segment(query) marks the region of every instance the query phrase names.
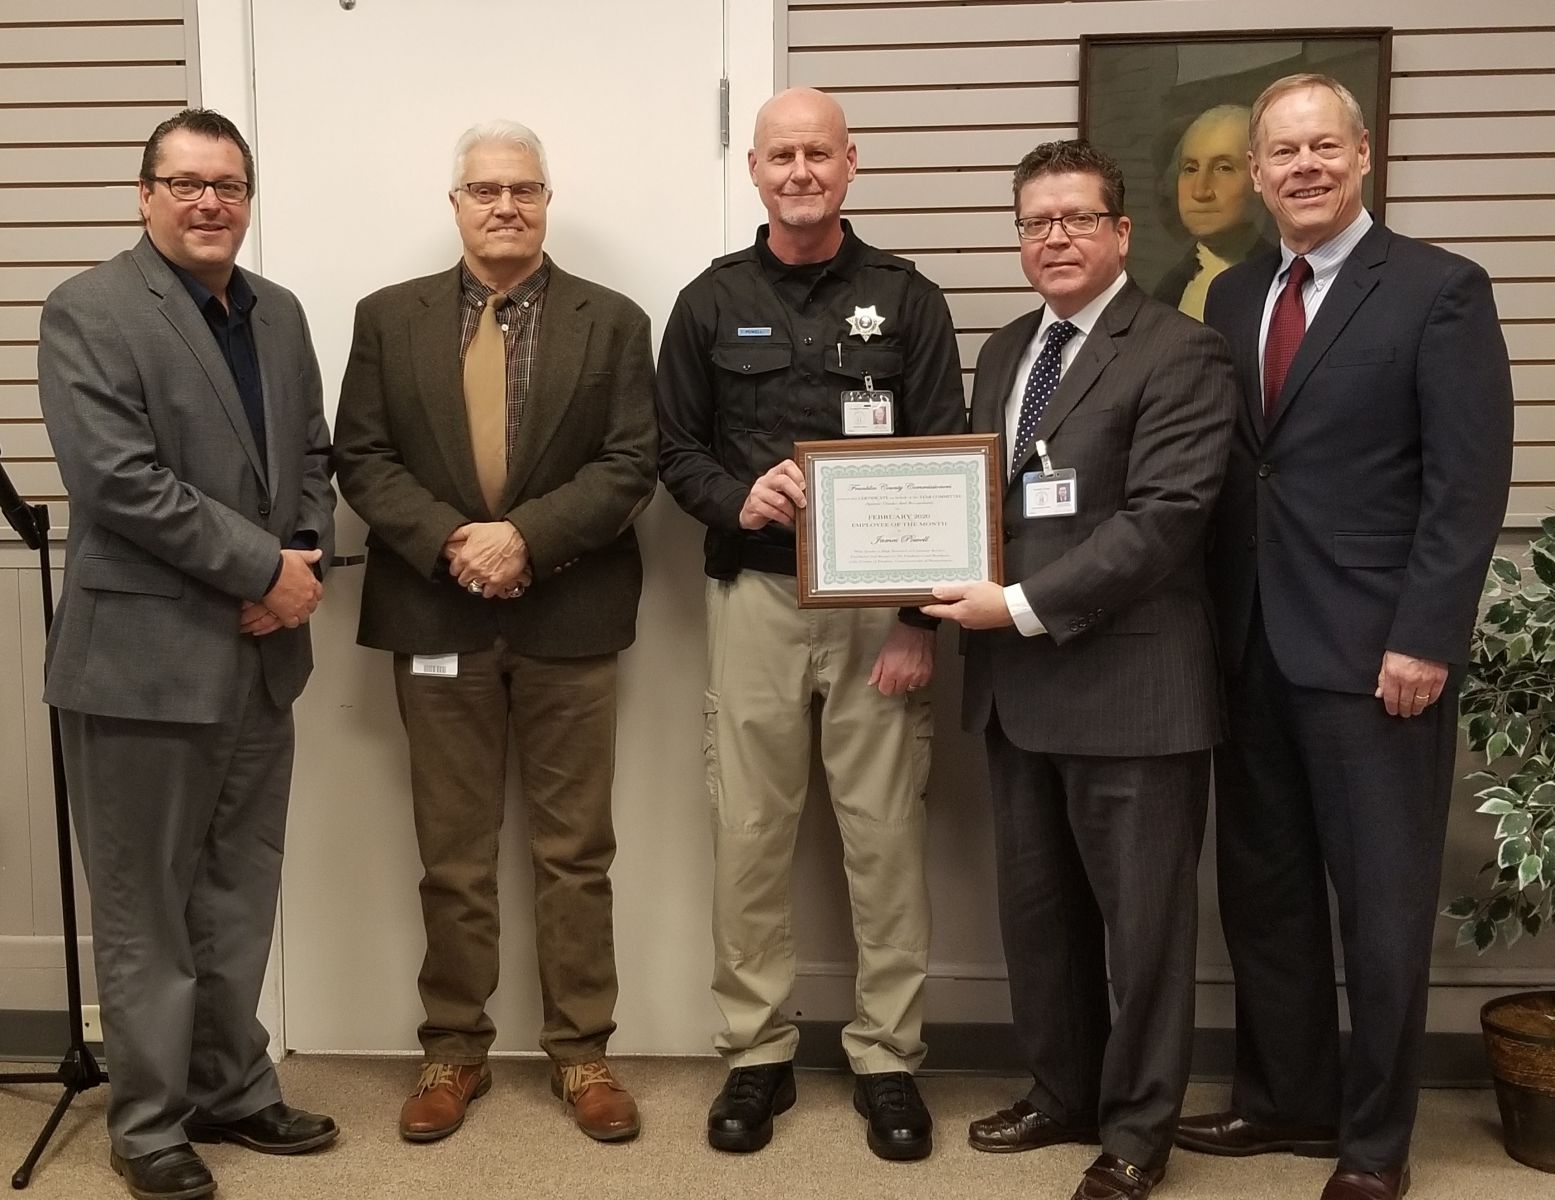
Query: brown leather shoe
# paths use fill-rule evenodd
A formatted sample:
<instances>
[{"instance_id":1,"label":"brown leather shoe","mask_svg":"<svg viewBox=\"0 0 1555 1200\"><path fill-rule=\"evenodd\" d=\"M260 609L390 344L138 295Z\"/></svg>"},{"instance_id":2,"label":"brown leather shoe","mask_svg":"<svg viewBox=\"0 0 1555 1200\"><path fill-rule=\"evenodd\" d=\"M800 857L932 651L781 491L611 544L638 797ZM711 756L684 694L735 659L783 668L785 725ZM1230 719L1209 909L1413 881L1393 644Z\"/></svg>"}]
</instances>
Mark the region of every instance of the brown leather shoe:
<instances>
[{"instance_id":1,"label":"brown leather shoe","mask_svg":"<svg viewBox=\"0 0 1555 1200\"><path fill-rule=\"evenodd\" d=\"M1338 1152L1336 1129L1320 1127L1272 1127L1245 1120L1231 1110L1180 1119L1175 1138L1176 1144L1185 1149L1208 1154L1239 1157L1281 1152L1307 1157L1336 1157Z\"/></svg>"},{"instance_id":2,"label":"brown leather shoe","mask_svg":"<svg viewBox=\"0 0 1555 1200\"><path fill-rule=\"evenodd\" d=\"M1321 1193L1321 1200L1398 1200L1408 1192L1411 1180L1408 1163L1401 1167L1376 1173L1336 1168Z\"/></svg>"},{"instance_id":3,"label":"brown leather shoe","mask_svg":"<svg viewBox=\"0 0 1555 1200\"><path fill-rule=\"evenodd\" d=\"M425 1063L415 1089L402 1106L398 1130L404 1139L415 1142L429 1142L448 1136L459 1129L463 1123L469 1103L487 1093L491 1085L491 1073L484 1064Z\"/></svg>"},{"instance_id":4,"label":"brown leather shoe","mask_svg":"<svg viewBox=\"0 0 1555 1200\"><path fill-rule=\"evenodd\" d=\"M1007 1153L1031 1150L1062 1143L1096 1144L1100 1141L1097 1127L1075 1128L1064 1126L1023 1098L1008 1108L969 1123L968 1142L976 1150L995 1153Z\"/></svg>"},{"instance_id":5,"label":"brown leather shoe","mask_svg":"<svg viewBox=\"0 0 1555 1200\"><path fill-rule=\"evenodd\" d=\"M1164 1167L1150 1170L1138 1167L1116 1156L1103 1153L1084 1172L1079 1186L1072 1195L1071 1200L1145 1200L1164 1175Z\"/></svg>"},{"instance_id":6,"label":"brown leather shoe","mask_svg":"<svg viewBox=\"0 0 1555 1200\"><path fill-rule=\"evenodd\" d=\"M633 1097L615 1077L609 1064L602 1058L590 1062L565 1066L553 1065L550 1090L571 1109L578 1127L591 1138L600 1141L624 1141L636 1137L640 1131L640 1116Z\"/></svg>"}]
</instances>

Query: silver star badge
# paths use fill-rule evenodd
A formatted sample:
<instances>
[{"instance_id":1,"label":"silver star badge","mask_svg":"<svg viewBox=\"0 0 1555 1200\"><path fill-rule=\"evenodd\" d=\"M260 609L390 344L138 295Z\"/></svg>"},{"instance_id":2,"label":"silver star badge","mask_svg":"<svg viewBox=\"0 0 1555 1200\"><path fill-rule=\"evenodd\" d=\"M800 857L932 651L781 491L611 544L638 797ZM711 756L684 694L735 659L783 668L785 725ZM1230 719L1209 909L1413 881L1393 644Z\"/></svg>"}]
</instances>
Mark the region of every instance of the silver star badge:
<instances>
[{"instance_id":1,"label":"silver star badge","mask_svg":"<svg viewBox=\"0 0 1555 1200\"><path fill-rule=\"evenodd\" d=\"M883 333L884 318L879 315L875 307L872 305L867 307L856 306L854 314L847 319L850 334L858 336L866 342L874 335Z\"/></svg>"}]
</instances>

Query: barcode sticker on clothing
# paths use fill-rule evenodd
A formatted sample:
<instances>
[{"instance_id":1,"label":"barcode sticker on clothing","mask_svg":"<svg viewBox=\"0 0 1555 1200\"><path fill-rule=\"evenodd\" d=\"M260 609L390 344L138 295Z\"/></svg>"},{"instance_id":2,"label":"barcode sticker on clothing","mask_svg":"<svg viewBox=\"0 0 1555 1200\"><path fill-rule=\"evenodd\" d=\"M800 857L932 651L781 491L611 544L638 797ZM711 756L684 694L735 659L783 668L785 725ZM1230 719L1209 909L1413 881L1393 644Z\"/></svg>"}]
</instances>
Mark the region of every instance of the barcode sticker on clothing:
<instances>
[{"instance_id":1,"label":"barcode sticker on clothing","mask_svg":"<svg viewBox=\"0 0 1555 1200\"><path fill-rule=\"evenodd\" d=\"M458 653L436 655L414 655L412 665L412 674L445 677L458 677Z\"/></svg>"}]
</instances>

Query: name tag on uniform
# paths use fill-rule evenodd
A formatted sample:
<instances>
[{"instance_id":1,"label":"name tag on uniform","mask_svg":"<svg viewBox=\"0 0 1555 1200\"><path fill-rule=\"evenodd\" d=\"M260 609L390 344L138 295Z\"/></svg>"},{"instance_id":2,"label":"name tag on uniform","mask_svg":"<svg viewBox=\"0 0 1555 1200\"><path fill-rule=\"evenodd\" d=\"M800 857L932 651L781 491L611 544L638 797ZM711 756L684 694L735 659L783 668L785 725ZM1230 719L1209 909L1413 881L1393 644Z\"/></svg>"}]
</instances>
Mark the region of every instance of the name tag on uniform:
<instances>
[{"instance_id":1,"label":"name tag on uniform","mask_svg":"<svg viewBox=\"0 0 1555 1200\"><path fill-rule=\"evenodd\" d=\"M1043 518L1076 515L1078 499L1076 470L1066 468L1049 473L1027 472L1022 476L1023 496L1023 515L1027 518Z\"/></svg>"},{"instance_id":2,"label":"name tag on uniform","mask_svg":"<svg viewBox=\"0 0 1555 1200\"><path fill-rule=\"evenodd\" d=\"M894 396L892 391L874 388L872 378L866 374L863 389L845 391L841 394L844 435L849 436L886 436L894 434Z\"/></svg>"},{"instance_id":3,"label":"name tag on uniform","mask_svg":"<svg viewBox=\"0 0 1555 1200\"><path fill-rule=\"evenodd\" d=\"M458 653L435 655L414 655L411 668L412 675L432 676L453 678L458 676Z\"/></svg>"},{"instance_id":4,"label":"name tag on uniform","mask_svg":"<svg viewBox=\"0 0 1555 1200\"><path fill-rule=\"evenodd\" d=\"M770 337L772 334L772 327L739 327L737 330L737 336L742 337Z\"/></svg>"}]
</instances>

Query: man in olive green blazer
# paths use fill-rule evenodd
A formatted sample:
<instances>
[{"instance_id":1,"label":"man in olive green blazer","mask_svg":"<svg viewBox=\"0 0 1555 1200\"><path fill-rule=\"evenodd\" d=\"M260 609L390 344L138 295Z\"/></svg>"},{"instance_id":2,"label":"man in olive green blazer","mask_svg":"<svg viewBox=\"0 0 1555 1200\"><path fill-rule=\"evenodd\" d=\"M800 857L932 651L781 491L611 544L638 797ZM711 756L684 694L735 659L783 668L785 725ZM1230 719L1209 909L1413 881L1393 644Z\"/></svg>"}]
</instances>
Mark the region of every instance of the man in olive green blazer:
<instances>
[{"instance_id":1,"label":"man in olive green blazer","mask_svg":"<svg viewBox=\"0 0 1555 1200\"><path fill-rule=\"evenodd\" d=\"M361 301L338 411L337 465L342 493L370 528L358 641L393 652L396 689L409 743L415 823L425 874L420 888L428 943L422 974L424 1072L401 1112L400 1133L410 1141L432 1141L458 1129L469 1103L490 1086L485 1060L496 1031L484 1007L498 979L497 851L510 729L531 828L544 1047L554 1062L552 1085L587 1134L603 1141L630 1138L639 1129L635 1106L604 1060L616 996L609 869L615 846L611 818L617 653L633 641L642 571L632 520L653 494L656 444L648 318L631 300L561 270L542 252L550 190L543 148L531 130L504 121L472 128L459 142L450 197L465 253L454 269L384 289Z\"/></svg>"}]
</instances>

